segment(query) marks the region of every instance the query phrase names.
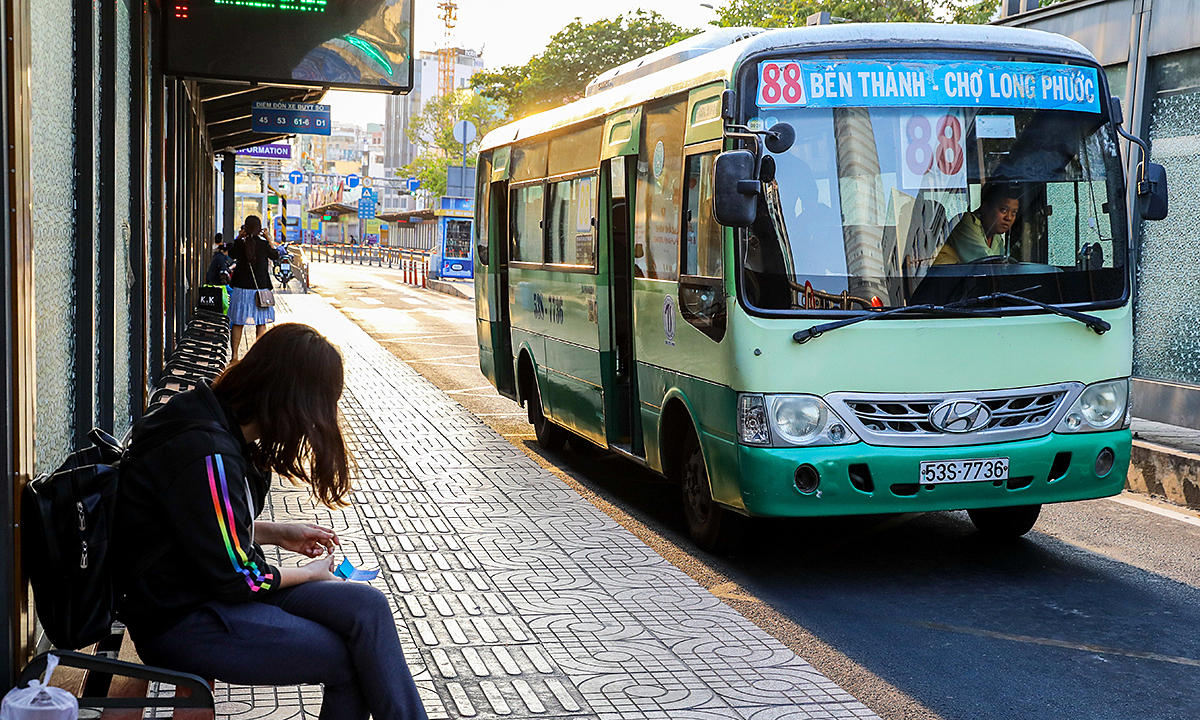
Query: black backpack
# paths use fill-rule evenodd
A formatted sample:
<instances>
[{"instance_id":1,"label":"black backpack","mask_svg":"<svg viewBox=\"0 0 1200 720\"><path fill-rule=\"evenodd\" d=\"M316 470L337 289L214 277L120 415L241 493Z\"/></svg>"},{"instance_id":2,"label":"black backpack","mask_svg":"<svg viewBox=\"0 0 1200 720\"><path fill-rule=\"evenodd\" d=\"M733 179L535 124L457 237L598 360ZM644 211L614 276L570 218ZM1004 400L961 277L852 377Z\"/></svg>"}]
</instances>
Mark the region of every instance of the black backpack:
<instances>
[{"instance_id":1,"label":"black backpack","mask_svg":"<svg viewBox=\"0 0 1200 720\"><path fill-rule=\"evenodd\" d=\"M120 462L132 462L139 453L194 428L220 427L210 421L178 421L167 426L127 448L101 429L94 429L87 435L93 446L75 451L58 468L27 483L23 491L21 513L23 563L33 588L37 614L49 640L59 649L79 649L109 636L117 605L109 563L115 516ZM141 560L133 575L140 575L171 549L169 542Z\"/></svg>"}]
</instances>

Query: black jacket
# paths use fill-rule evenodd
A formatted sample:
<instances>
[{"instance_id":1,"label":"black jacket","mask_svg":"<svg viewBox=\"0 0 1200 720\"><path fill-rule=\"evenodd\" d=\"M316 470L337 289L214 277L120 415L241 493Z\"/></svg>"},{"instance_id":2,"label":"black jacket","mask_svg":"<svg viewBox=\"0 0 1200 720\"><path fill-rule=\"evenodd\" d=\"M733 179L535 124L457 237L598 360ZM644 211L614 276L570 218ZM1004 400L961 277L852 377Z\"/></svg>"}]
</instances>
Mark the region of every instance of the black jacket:
<instances>
[{"instance_id":1,"label":"black jacket","mask_svg":"<svg viewBox=\"0 0 1200 720\"><path fill-rule=\"evenodd\" d=\"M214 251L213 256L206 273L205 283L209 285L225 285L229 284L229 278L222 276L227 273L230 266L235 262L224 253Z\"/></svg>"},{"instance_id":2,"label":"black jacket","mask_svg":"<svg viewBox=\"0 0 1200 720\"><path fill-rule=\"evenodd\" d=\"M279 259L280 255L278 249L273 246L265 239L260 237L251 239L247 238L237 240L228 246L228 253L230 258L238 261L231 280L231 286L244 289L272 289L270 269L270 261ZM246 257L245 246L247 242L256 242L257 261L254 265L254 276L250 272L251 264Z\"/></svg>"},{"instance_id":3,"label":"black jacket","mask_svg":"<svg viewBox=\"0 0 1200 720\"><path fill-rule=\"evenodd\" d=\"M210 600L231 603L252 601L278 589L281 577L278 568L267 563L261 548L253 540L253 521L263 509L271 478L262 474L247 460L249 453L239 427L205 383L194 390L180 394L139 422L133 430L131 457L122 460L114 541L117 561L114 565L116 588L126 594L119 614L136 639L164 631ZM164 546L168 548L149 568L133 577L135 571ZM178 432L178 428L188 423L205 425ZM166 440L146 443L157 433ZM138 452L139 441L150 446Z\"/></svg>"}]
</instances>

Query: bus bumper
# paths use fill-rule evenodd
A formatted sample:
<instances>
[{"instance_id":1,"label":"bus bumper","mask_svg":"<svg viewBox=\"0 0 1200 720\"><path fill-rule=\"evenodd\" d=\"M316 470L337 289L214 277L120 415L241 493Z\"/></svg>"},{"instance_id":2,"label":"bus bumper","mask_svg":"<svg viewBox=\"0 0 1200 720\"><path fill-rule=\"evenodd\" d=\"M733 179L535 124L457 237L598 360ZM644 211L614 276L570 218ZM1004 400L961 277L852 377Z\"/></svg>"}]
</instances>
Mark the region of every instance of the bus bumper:
<instances>
[{"instance_id":1,"label":"bus bumper","mask_svg":"<svg viewBox=\"0 0 1200 720\"><path fill-rule=\"evenodd\" d=\"M808 448L764 448L738 445L740 488L747 513L759 516L809 516L917 512L1050 503L1098 498L1118 494L1124 487L1131 456L1131 433L1129 429L1102 433L1054 434L1032 440L965 447L933 448L880 447L863 444ZM1009 457L1009 481L918 485L920 462ZM797 469L808 464L819 473L819 484L814 492L802 493L796 485ZM1097 458L1106 448L1114 454L1112 469L1101 478L1096 472Z\"/></svg>"}]
</instances>

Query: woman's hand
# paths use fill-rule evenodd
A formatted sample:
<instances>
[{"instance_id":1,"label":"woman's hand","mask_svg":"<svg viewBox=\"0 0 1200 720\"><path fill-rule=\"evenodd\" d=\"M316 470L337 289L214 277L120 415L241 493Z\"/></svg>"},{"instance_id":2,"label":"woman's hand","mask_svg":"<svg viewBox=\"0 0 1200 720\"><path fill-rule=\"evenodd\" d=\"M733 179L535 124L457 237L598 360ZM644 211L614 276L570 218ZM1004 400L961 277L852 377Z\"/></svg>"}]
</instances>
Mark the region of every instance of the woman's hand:
<instances>
[{"instance_id":1,"label":"woman's hand","mask_svg":"<svg viewBox=\"0 0 1200 720\"><path fill-rule=\"evenodd\" d=\"M341 581L345 579L334 574L335 562L335 557L331 554L317 559L298 567L280 567L280 588L286 588L314 581Z\"/></svg>"},{"instance_id":2,"label":"woman's hand","mask_svg":"<svg viewBox=\"0 0 1200 720\"><path fill-rule=\"evenodd\" d=\"M308 563L301 568L309 573L308 581L343 581L344 579L334 574L335 562L335 557L331 554Z\"/></svg>"},{"instance_id":3,"label":"woman's hand","mask_svg":"<svg viewBox=\"0 0 1200 720\"><path fill-rule=\"evenodd\" d=\"M276 523L260 521L255 523L255 531L260 543L276 545L289 551L315 558L327 553L332 554L334 547L341 544L335 532L331 529L309 523Z\"/></svg>"}]
</instances>

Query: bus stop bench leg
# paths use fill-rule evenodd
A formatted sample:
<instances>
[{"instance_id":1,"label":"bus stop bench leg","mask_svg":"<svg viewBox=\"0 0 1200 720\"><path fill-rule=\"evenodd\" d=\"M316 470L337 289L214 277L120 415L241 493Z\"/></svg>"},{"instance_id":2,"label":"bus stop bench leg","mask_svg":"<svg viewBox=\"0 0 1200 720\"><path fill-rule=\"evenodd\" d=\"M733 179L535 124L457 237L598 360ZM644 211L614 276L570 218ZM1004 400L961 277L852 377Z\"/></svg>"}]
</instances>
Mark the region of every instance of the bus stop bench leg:
<instances>
[{"instance_id":1,"label":"bus stop bench leg","mask_svg":"<svg viewBox=\"0 0 1200 720\"><path fill-rule=\"evenodd\" d=\"M109 674L114 678L106 697L79 697L80 707L102 709L104 718L142 717L142 709L153 707L170 707L189 710L198 714L183 715L177 709L175 717L191 720L211 719L216 716L211 682L192 674L171 671L122 660L116 660L70 651L55 650L49 651L59 658L60 666L78 668L93 673ZM34 658L23 670L17 686L26 687L30 680L40 677L45 671L48 652ZM176 697L148 698L146 694L151 680L172 685L177 688ZM119 710L134 710L132 715L116 714Z\"/></svg>"}]
</instances>

